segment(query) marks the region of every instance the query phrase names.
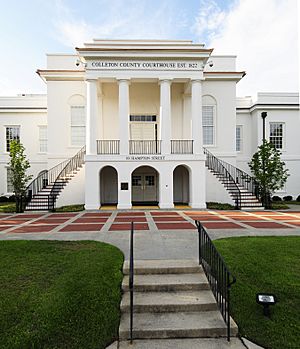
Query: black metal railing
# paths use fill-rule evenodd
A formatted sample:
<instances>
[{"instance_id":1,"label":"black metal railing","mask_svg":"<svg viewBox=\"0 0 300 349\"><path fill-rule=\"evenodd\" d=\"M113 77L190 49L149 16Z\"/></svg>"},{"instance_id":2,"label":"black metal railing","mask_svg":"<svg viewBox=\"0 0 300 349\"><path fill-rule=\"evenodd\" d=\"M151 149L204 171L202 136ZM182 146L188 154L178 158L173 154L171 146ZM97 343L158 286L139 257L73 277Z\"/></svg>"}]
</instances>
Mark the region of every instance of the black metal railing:
<instances>
[{"instance_id":1,"label":"black metal railing","mask_svg":"<svg viewBox=\"0 0 300 349\"><path fill-rule=\"evenodd\" d=\"M171 140L171 154L193 154L193 140Z\"/></svg>"},{"instance_id":2,"label":"black metal railing","mask_svg":"<svg viewBox=\"0 0 300 349\"><path fill-rule=\"evenodd\" d=\"M222 177L222 180L224 185L233 197L235 204L236 209L240 209L241 207L241 191L234 178L228 170L226 166L224 166L224 162L216 157L205 148L204 149L204 154L206 154L206 161L205 163L209 170L213 171Z\"/></svg>"},{"instance_id":3,"label":"black metal railing","mask_svg":"<svg viewBox=\"0 0 300 349\"><path fill-rule=\"evenodd\" d=\"M129 143L129 153L132 154L144 154L148 155L153 154L161 154L161 140L130 140Z\"/></svg>"},{"instance_id":4,"label":"black metal railing","mask_svg":"<svg viewBox=\"0 0 300 349\"><path fill-rule=\"evenodd\" d=\"M26 204L25 209L29 209L29 206L32 204L31 209L40 210L38 209L47 210L54 210L57 196L60 192L66 183L69 178L69 175L81 166L84 162L85 147L83 147L77 154L70 159L65 160L52 168L42 173L31 182L28 186L26 190ZM32 203L34 201L34 205Z\"/></svg>"},{"instance_id":5,"label":"black metal railing","mask_svg":"<svg viewBox=\"0 0 300 349\"><path fill-rule=\"evenodd\" d=\"M227 326L227 340L230 341L230 290L232 285L236 282L236 278L231 273L222 257L219 253L206 231L200 222L196 220L195 223L198 230L199 252L199 263L202 267L205 273L223 318Z\"/></svg>"},{"instance_id":6,"label":"black metal railing","mask_svg":"<svg viewBox=\"0 0 300 349\"><path fill-rule=\"evenodd\" d=\"M133 244L134 228L134 224L132 221L131 223L130 239L130 243L129 270L129 282L130 302L130 342L132 345L133 337L133 302L134 282L134 257Z\"/></svg>"},{"instance_id":7,"label":"black metal railing","mask_svg":"<svg viewBox=\"0 0 300 349\"><path fill-rule=\"evenodd\" d=\"M111 155L120 153L119 144L120 146L120 141L118 140L97 140L97 154L111 154Z\"/></svg>"}]
</instances>

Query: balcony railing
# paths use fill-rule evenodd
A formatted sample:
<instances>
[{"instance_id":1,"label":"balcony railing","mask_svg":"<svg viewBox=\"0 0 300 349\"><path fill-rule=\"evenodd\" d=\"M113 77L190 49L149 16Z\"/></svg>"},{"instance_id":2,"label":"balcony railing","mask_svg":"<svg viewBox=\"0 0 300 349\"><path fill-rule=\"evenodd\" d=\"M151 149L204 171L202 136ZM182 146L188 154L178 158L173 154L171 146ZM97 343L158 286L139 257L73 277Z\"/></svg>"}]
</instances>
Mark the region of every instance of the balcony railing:
<instances>
[{"instance_id":1,"label":"balcony railing","mask_svg":"<svg viewBox=\"0 0 300 349\"><path fill-rule=\"evenodd\" d=\"M171 154L193 154L193 140L171 140Z\"/></svg>"},{"instance_id":2,"label":"balcony railing","mask_svg":"<svg viewBox=\"0 0 300 349\"><path fill-rule=\"evenodd\" d=\"M130 140L129 143L129 153L132 154L161 154L161 141L159 140Z\"/></svg>"},{"instance_id":3,"label":"balcony railing","mask_svg":"<svg viewBox=\"0 0 300 349\"><path fill-rule=\"evenodd\" d=\"M119 145L120 141L118 140L97 140L97 154L118 154L120 153L119 149Z\"/></svg>"}]
</instances>

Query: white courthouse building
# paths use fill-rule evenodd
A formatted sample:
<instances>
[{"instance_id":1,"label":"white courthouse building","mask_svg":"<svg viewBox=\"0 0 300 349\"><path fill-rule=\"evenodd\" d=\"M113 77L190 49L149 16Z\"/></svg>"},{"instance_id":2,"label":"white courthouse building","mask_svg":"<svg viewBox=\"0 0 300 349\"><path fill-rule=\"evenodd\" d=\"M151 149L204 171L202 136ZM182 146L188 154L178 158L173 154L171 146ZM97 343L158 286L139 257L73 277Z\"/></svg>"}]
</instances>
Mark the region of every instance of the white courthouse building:
<instances>
[{"instance_id":1,"label":"white courthouse building","mask_svg":"<svg viewBox=\"0 0 300 349\"><path fill-rule=\"evenodd\" d=\"M236 97L236 85L245 75L245 71L236 71L236 56L213 56L213 50L192 42L183 40L170 41L154 40L94 40L77 49L74 54L47 54L47 68L36 71L47 85L47 95L22 95L15 97L0 97L0 174L1 178L0 195L9 195L12 191L8 161L9 142L13 139L21 139L31 164L30 172L37 178L30 188L31 202L28 209L43 208L50 196L55 197L56 205L85 203L85 209L95 209L107 205L115 205L120 209L128 209L137 205L156 205L164 209L170 209L177 205L184 204L194 208L205 208L208 201L239 203L240 207L259 206L249 174L248 162L262 141L262 123L261 112L267 112L266 125L266 135L282 152L282 157L290 174L286 186L278 195L291 195L296 198L300 193L300 138L299 93L259 93L257 100Z\"/></svg>"}]
</instances>

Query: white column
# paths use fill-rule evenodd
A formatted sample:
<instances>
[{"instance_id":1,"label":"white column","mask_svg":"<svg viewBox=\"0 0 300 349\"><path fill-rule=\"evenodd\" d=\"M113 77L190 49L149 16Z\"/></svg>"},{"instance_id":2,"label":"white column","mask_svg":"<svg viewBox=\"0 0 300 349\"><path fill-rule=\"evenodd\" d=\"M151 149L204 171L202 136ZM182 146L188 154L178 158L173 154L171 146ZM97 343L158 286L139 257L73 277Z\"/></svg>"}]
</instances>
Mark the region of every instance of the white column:
<instances>
[{"instance_id":1,"label":"white column","mask_svg":"<svg viewBox=\"0 0 300 349\"><path fill-rule=\"evenodd\" d=\"M119 126L120 148L120 154L123 155L128 155L129 153L129 115L130 111L129 98L129 80L125 79L120 79L122 80L118 80L119 88Z\"/></svg>"},{"instance_id":2,"label":"white column","mask_svg":"<svg viewBox=\"0 0 300 349\"><path fill-rule=\"evenodd\" d=\"M100 191L99 182L100 184L99 177L99 163L95 162L87 161L85 163L85 209L88 210L98 210L100 206Z\"/></svg>"},{"instance_id":3,"label":"white column","mask_svg":"<svg viewBox=\"0 0 300 349\"><path fill-rule=\"evenodd\" d=\"M97 147L96 146L97 133L98 111L98 107L97 84L97 79L89 79L86 81L87 87L87 107L86 130L86 155L95 155Z\"/></svg>"},{"instance_id":4,"label":"white column","mask_svg":"<svg viewBox=\"0 0 300 349\"><path fill-rule=\"evenodd\" d=\"M171 80L165 79L160 81L160 122L161 136L162 144L161 148L162 154L170 154L171 152L171 95Z\"/></svg>"},{"instance_id":5,"label":"white column","mask_svg":"<svg viewBox=\"0 0 300 349\"><path fill-rule=\"evenodd\" d=\"M128 165L127 163L120 163L118 166L118 203L117 208L120 209L131 209L132 205L131 200L131 169ZM121 187L121 182L129 184L128 185L128 190L122 190Z\"/></svg>"},{"instance_id":6,"label":"white column","mask_svg":"<svg viewBox=\"0 0 300 349\"><path fill-rule=\"evenodd\" d=\"M191 80L191 110L192 128L192 132L193 146L194 154L203 154L202 146L203 148L202 113L202 83L200 79L198 80Z\"/></svg>"},{"instance_id":7,"label":"white column","mask_svg":"<svg viewBox=\"0 0 300 349\"><path fill-rule=\"evenodd\" d=\"M173 197L173 166L172 162L165 162L160 164L160 166L159 171L160 169L159 178L159 207L162 209L169 209L174 208Z\"/></svg>"},{"instance_id":8,"label":"white column","mask_svg":"<svg viewBox=\"0 0 300 349\"><path fill-rule=\"evenodd\" d=\"M190 201L189 205L194 209L201 209L206 208L206 175L205 160L200 160L202 161L196 161L190 164L191 171L190 172Z\"/></svg>"}]
</instances>

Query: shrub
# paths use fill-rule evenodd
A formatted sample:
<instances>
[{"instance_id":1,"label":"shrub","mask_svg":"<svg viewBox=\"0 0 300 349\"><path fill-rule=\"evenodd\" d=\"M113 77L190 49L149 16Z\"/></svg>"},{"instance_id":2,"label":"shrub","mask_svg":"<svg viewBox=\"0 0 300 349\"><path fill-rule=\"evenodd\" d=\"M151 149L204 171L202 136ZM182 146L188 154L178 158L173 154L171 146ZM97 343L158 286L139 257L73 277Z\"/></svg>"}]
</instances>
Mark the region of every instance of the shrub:
<instances>
[{"instance_id":1,"label":"shrub","mask_svg":"<svg viewBox=\"0 0 300 349\"><path fill-rule=\"evenodd\" d=\"M9 202L15 202L15 195L13 195L9 196L10 197L6 200Z\"/></svg>"},{"instance_id":2,"label":"shrub","mask_svg":"<svg viewBox=\"0 0 300 349\"><path fill-rule=\"evenodd\" d=\"M281 201L282 201L281 197L277 196L273 196L272 199L272 201L276 202Z\"/></svg>"},{"instance_id":3,"label":"shrub","mask_svg":"<svg viewBox=\"0 0 300 349\"><path fill-rule=\"evenodd\" d=\"M8 201L8 197L4 196L0 196L0 202L7 202Z\"/></svg>"},{"instance_id":4,"label":"shrub","mask_svg":"<svg viewBox=\"0 0 300 349\"><path fill-rule=\"evenodd\" d=\"M300 195L299 195L296 200L298 202L300 202Z\"/></svg>"},{"instance_id":5,"label":"shrub","mask_svg":"<svg viewBox=\"0 0 300 349\"><path fill-rule=\"evenodd\" d=\"M293 199L293 197L289 195L288 196L284 196L283 199L285 201L292 201Z\"/></svg>"}]
</instances>

